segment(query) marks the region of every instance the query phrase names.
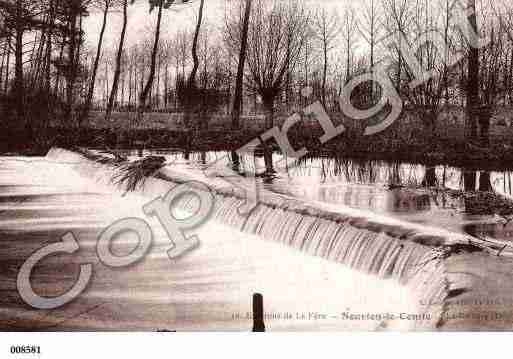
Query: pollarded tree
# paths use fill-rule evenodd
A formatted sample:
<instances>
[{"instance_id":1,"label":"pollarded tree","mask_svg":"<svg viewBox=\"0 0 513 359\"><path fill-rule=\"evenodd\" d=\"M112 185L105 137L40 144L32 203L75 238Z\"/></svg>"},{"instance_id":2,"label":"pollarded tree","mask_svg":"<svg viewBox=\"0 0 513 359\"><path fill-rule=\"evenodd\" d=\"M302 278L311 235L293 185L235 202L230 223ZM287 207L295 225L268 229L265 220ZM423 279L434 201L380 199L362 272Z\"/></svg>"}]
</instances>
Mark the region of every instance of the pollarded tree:
<instances>
[{"instance_id":1,"label":"pollarded tree","mask_svg":"<svg viewBox=\"0 0 513 359\"><path fill-rule=\"evenodd\" d=\"M249 23L247 57L247 65L246 82L249 90L258 94L262 99L267 115L267 127L273 127L274 108L277 97L281 94L284 89L287 71L292 71L297 64L306 40L308 26L309 14L300 2L276 1L271 4L264 0L257 0L254 8L254 12ZM233 39L241 39L241 36L232 36ZM239 25L231 28L238 29Z\"/></svg>"},{"instance_id":2,"label":"pollarded tree","mask_svg":"<svg viewBox=\"0 0 513 359\"><path fill-rule=\"evenodd\" d=\"M447 68L445 60L446 52L440 51L435 44L436 39L432 36L438 32L436 32L438 24L438 15L431 4L427 1L417 3L414 9L415 15L410 33L415 37L426 36L429 41L422 45L416 52L416 57L421 68L435 74L435 76L430 76L423 78L421 83L414 87L403 91L408 100L420 114L423 122L425 132L430 137L435 135L436 126L445 87L445 72ZM405 75L410 83L415 79L409 66L405 67Z\"/></svg>"}]
</instances>

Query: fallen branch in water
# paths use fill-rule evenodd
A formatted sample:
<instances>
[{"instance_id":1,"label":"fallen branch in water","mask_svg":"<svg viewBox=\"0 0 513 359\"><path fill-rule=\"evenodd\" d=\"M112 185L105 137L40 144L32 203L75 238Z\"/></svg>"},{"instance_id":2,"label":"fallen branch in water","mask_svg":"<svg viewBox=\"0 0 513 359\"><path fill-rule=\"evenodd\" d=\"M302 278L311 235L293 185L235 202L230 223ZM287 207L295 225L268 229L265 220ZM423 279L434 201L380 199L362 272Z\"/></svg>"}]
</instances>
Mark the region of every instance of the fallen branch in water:
<instances>
[{"instance_id":1,"label":"fallen branch in water","mask_svg":"<svg viewBox=\"0 0 513 359\"><path fill-rule=\"evenodd\" d=\"M120 165L116 168L116 173L112 178L112 183L113 183L119 186L126 186L126 192L132 192L144 185L147 178L153 176L161 169L165 166L166 159L161 156L149 156L134 162L127 162Z\"/></svg>"},{"instance_id":2,"label":"fallen branch in water","mask_svg":"<svg viewBox=\"0 0 513 359\"><path fill-rule=\"evenodd\" d=\"M143 186L147 178L153 176L161 169L165 166L165 157L159 156L148 156L140 160L129 162L127 158L120 155L112 151L104 151L96 153L83 148L76 148L72 150L77 152L87 159L100 164L109 165L115 168L115 172L111 179L111 183L120 186L125 186L126 192L132 192Z\"/></svg>"}]
</instances>

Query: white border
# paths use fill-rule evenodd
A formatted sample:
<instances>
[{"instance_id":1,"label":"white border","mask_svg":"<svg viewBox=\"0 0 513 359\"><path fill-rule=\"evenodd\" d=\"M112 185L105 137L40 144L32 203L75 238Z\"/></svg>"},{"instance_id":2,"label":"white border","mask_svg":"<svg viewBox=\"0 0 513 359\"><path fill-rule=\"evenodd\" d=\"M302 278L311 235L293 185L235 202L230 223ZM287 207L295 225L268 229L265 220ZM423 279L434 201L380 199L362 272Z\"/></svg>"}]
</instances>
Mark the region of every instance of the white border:
<instances>
[{"instance_id":1,"label":"white border","mask_svg":"<svg viewBox=\"0 0 513 359\"><path fill-rule=\"evenodd\" d=\"M97 358L101 359L120 358L124 359L193 358L234 358L241 359L260 358L297 358L320 359L331 357L356 359L361 358L380 358L384 357L416 359L427 358L491 358L505 355L508 356L511 333L489 333L485 334L469 333L390 334L382 333L353 334L347 333L328 334L308 333L235 333L231 334L223 333L0 333L0 358L87 359ZM10 355L10 345L40 345L42 355L24 354Z\"/></svg>"}]
</instances>

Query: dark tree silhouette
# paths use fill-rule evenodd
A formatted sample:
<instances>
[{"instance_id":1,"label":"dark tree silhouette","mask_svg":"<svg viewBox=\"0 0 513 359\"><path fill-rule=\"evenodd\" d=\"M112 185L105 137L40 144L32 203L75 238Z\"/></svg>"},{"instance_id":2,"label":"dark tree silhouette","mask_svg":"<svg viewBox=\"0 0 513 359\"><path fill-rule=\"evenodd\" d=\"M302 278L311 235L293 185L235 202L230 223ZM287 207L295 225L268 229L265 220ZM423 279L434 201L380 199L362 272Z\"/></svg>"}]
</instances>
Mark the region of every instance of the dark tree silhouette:
<instances>
[{"instance_id":1,"label":"dark tree silhouette","mask_svg":"<svg viewBox=\"0 0 513 359\"><path fill-rule=\"evenodd\" d=\"M128 0L123 0L123 22L122 29L118 46L116 57L116 66L114 74L113 82L111 91L106 111L106 120L108 121L111 115L115 99L117 95L119 85L119 81L121 72L121 62L123 51L126 32L127 24L127 14Z\"/></svg>"}]
</instances>

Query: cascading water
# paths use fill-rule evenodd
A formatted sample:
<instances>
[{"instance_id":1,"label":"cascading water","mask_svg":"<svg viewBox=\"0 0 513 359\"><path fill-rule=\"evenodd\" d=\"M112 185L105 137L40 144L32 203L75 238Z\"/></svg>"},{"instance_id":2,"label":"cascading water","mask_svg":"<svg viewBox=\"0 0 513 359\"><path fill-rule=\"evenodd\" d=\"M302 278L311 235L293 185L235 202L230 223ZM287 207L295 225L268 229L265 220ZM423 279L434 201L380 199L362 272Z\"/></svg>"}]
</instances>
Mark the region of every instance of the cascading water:
<instances>
[{"instance_id":1,"label":"cascading water","mask_svg":"<svg viewBox=\"0 0 513 359\"><path fill-rule=\"evenodd\" d=\"M442 311L442 304L447 294L447 287L442 259L445 251L441 248L435 248L417 243L406 238L395 238L383 232L378 232L356 227L351 224L352 218L346 218L337 222L333 220L301 213L260 203L246 216L239 214L238 209L245 201L235 197L216 194L214 220L232 226L243 232L268 240L278 242L310 255L340 263L350 268L385 279L391 278L408 287L419 303L430 303L419 309L419 315L425 314L425 318L431 318L428 322L416 321L419 327L436 325L436 318ZM180 207L185 210L193 210L195 205L192 197L183 201Z\"/></svg>"},{"instance_id":2,"label":"cascading water","mask_svg":"<svg viewBox=\"0 0 513 359\"><path fill-rule=\"evenodd\" d=\"M418 304L416 310L419 320L415 320L414 327L424 329L435 329L444 310L444 303L449 294L449 286L444 263L444 259L450 249L450 240L444 240L430 234L425 235L410 229L391 228L393 225L372 221L358 216L330 213L296 201L283 203L265 197L248 215L242 216L237 209L244 204L244 199L237 197L232 191L213 187L212 191L215 195L213 220L226 225L246 234L291 247L300 252L341 264L351 269L385 280L390 279L409 289L413 302ZM81 158L81 164L76 165L75 169L85 175L104 182L116 170ZM181 183L180 179L167 178L167 181L150 177L141 190L143 194L151 196L165 194L165 189ZM177 206L184 210L191 211L195 208L195 197L182 197ZM61 150L54 150L48 157L78 160L76 154Z\"/></svg>"}]
</instances>

